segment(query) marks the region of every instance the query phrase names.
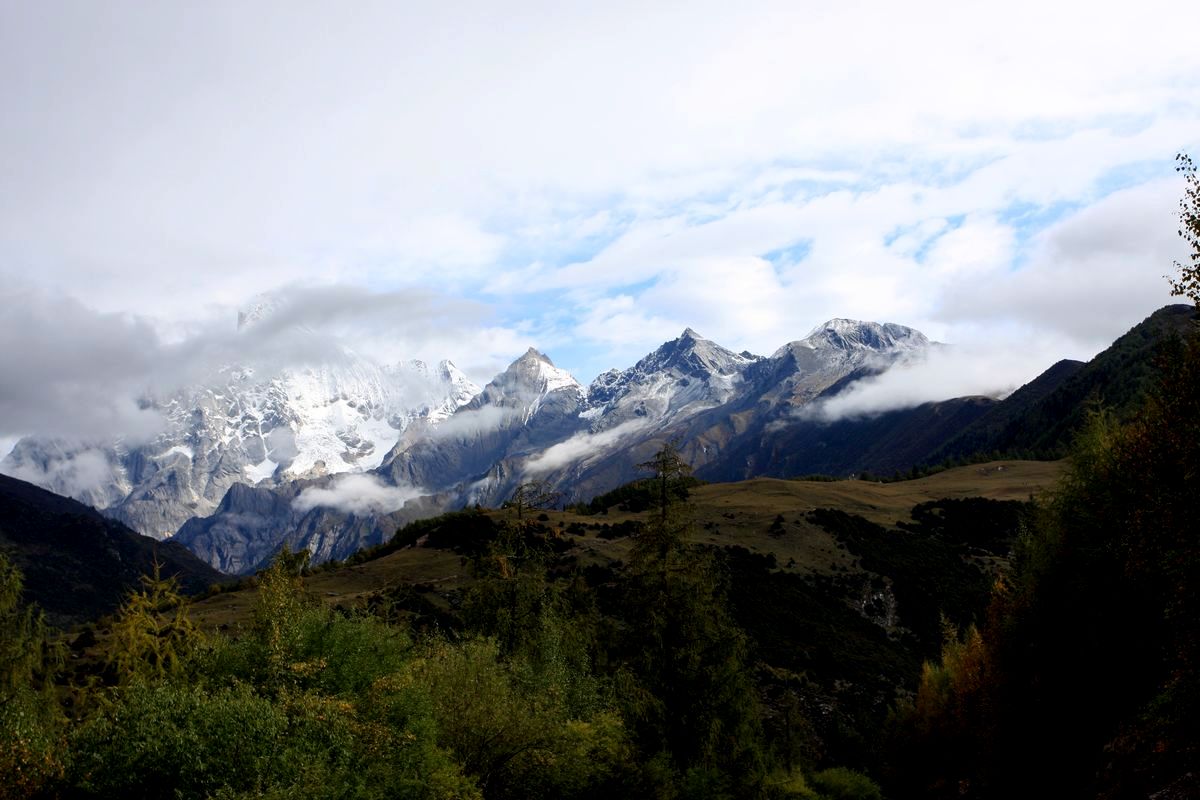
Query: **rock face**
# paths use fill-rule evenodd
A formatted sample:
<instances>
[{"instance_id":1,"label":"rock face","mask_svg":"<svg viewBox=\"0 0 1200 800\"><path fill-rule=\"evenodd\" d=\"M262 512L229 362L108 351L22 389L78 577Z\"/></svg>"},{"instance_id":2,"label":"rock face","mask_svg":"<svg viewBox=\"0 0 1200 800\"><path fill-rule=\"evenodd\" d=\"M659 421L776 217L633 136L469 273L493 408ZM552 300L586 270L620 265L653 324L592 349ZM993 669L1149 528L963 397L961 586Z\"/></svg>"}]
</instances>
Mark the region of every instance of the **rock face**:
<instances>
[{"instance_id":1,"label":"rock face","mask_svg":"<svg viewBox=\"0 0 1200 800\"><path fill-rule=\"evenodd\" d=\"M230 488L239 484L271 486L297 479L368 470L378 466L403 431L417 420L429 426L446 419L479 390L448 361L431 368L418 360L382 368L345 350L335 362L260 378L250 369L226 368L204 385L187 388L160 402L145 401L162 412L164 431L151 442L135 445L124 442L69 442L39 438L22 439L0 465L0 471L90 504L144 534L160 539L173 535L187 519L212 513Z\"/></svg>"},{"instance_id":2,"label":"rock face","mask_svg":"<svg viewBox=\"0 0 1200 800\"><path fill-rule=\"evenodd\" d=\"M580 415L586 408L586 392L575 379L532 348L491 381L477 396L439 426L414 425L385 458L379 472L394 484L404 484L428 490L464 489L464 501L490 503L491 497L485 492L472 492L462 484L485 479L498 464L516 453L530 457L575 433L581 426Z\"/></svg>"},{"instance_id":3,"label":"rock face","mask_svg":"<svg viewBox=\"0 0 1200 800\"><path fill-rule=\"evenodd\" d=\"M309 506L297 500L304 492L327 487L336 477L295 481L272 487L234 484L211 515L189 519L171 541L181 544L218 570L228 574L247 574L266 565L285 543L293 551L308 549L315 563L347 557L357 550L387 541L398 528L411 521L439 513L444 500L440 498L417 498L406 502L398 510L377 508L356 514L331 506Z\"/></svg>"},{"instance_id":4,"label":"rock face","mask_svg":"<svg viewBox=\"0 0 1200 800\"><path fill-rule=\"evenodd\" d=\"M60 443L24 440L4 464L4 471L26 470L95 498L110 514L167 532L179 522L178 541L224 572L253 571L286 543L294 549L308 548L316 561L344 557L360 547L382 543L407 521L472 504L499 505L524 481L545 480L567 501L586 500L645 474L638 468L668 441L675 443L700 478L718 480L871 470L886 474L952 454L1009 448L1040 436L1063 441L1090 394L1138 393L1128 365L1148 365L1155 341L1192 319L1190 307L1176 306L1157 313L1087 365L1060 363L1003 402L984 397L955 398L861 418L823 419L811 410L861 380L923 356L937 346L916 330L895 324L832 319L766 357L729 351L688 329L627 369L606 371L586 387L532 348L478 392L451 366L405 365L390 371L361 366L352 358L328 368L264 381L232 371L219 386L199 390L165 405L172 429L152 445L125 449L119 443L73 451Z\"/></svg>"},{"instance_id":5,"label":"rock face","mask_svg":"<svg viewBox=\"0 0 1200 800\"><path fill-rule=\"evenodd\" d=\"M678 441L685 456L698 471L721 460L731 442L769 435L768 423L789 419L796 409L837 390L847 382L885 370L902 359L920 357L932 344L920 332L901 326L838 319L817 327L806 338L787 344L769 358L732 352L688 329L624 371L602 373L583 393L576 384L561 383L536 404L534 413L504 416L502 425L472 435L434 442L403 438L380 468L393 481L405 481L473 503L494 505L506 499L520 482L533 478L549 481L569 500L585 499L639 476L638 464L648 459L666 441ZM448 421L447 430L473 413L482 421L505 405L490 387ZM507 385L521 370L527 355L496 380Z\"/></svg>"},{"instance_id":6,"label":"rock face","mask_svg":"<svg viewBox=\"0 0 1200 800\"><path fill-rule=\"evenodd\" d=\"M252 569L287 539L292 546L307 546L317 559L340 556L387 538L402 521L470 504L499 505L523 482L532 479L548 481L567 501L586 499L640 476L639 465L669 440L680 440L687 458L700 470L720 463L742 443L770 437L768 423L785 419L798 408L863 375L874 374L907 357L917 357L931 345L921 333L898 325L832 320L768 358L728 350L688 329L624 371L612 370L597 377L586 389L545 355L531 348L441 423L421 418L408 426L374 472L381 484L421 497L393 511L350 514L335 504L317 508L298 501L304 490L337 492L333 480L315 477L293 484L233 489L213 515L186 523L178 539L220 569L237 572Z\"/></svg>"}]
</instances>

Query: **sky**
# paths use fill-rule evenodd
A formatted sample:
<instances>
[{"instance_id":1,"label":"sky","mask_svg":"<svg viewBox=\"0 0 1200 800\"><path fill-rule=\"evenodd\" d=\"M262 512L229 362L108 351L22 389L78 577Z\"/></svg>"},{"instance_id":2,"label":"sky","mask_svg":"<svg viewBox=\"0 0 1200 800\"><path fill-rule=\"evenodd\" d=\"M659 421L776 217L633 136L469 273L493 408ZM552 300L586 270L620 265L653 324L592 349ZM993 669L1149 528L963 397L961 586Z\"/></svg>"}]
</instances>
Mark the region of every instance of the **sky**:
<instances>
[{"instance_id":1,"label":"sky","mask_svg":"<svg viewBox=\"0 0 1200 800\"><path fill-rule=\"evenodd\" d=\"M591 3L19 2L0 1L0 447L25 433L102 434L136 428L139 392L181 383L249 349L280 366L320 355L236 338L236 313L264 295L288 298L289 320L380 360L450 358L480 385L533 345L585 383L607 367L624 367L689 326L732 350L768 354L832 316L902 323L955 346L955 360L913 375L900 403L1013 388L1063 357L1088 358L1170 299L1165 276L1184 252L1175 217L1184 182L1173 170L1176 151L1200 154L1200 6L1186 2L685 2Z\"/></svg>"}]
</instances>

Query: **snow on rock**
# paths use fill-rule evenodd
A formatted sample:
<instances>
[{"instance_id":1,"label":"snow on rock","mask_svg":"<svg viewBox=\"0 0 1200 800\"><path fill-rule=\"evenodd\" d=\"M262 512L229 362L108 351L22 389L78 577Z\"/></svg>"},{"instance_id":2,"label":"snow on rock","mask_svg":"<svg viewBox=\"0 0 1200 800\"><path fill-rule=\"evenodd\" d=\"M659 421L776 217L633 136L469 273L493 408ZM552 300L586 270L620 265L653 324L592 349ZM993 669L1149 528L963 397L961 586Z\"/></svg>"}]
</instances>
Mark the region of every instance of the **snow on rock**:
<instances>
[{"instance_id":1,"label":"snow on rock","mask_svg":"<svg viewBox=\"0 0 1200 800\"><path fill-rule=\"evenodd\" d=\"M625 371L611 370L597 377L587 389L588 410L586 419L605 422L600 427L614 427L636 417L661 422L684 417L723 404L736 392L742 373L748 365L760 361L758 357L729 351L688 328L676 339L664 344Z\"/></svg>"},{"instance_id":2,"label":"snow on rock","mask_svg":"<svg viewBox=\"0 0 1200 800\"><path fill-rule=\"evenodd\" d=\"M480 390L447 360L431 369L420 361L381 367L347 350L332 363L284 371L262 378L254 370L233 366L221 370L205 385L188 387L161 401L147 400L165 416L166 428L153 442L131 446L120 441L76 443L27 436L0 464L0 470L93 505L145 534L161 539L172 535L190 517L210 514L234 483L271 484L297 478L368 470L377 467L401 434L414 420L442 421ZM240 325L245 328L270 310L257 307L241 315Z\"/></svg>"}]
</instances>

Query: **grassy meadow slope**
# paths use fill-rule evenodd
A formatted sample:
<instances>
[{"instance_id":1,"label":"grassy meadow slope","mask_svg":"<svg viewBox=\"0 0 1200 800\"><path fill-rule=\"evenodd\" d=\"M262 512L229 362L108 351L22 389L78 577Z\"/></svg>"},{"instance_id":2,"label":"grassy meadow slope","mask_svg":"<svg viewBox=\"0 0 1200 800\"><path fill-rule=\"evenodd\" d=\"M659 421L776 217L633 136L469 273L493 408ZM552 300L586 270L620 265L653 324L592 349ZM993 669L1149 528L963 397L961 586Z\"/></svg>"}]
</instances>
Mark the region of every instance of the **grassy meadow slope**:
<instances>
[{"instance_id":1,"label":"grassy meadow slope","mask_svg":"<svg viewBox=\"0 0 1200 800\"><path fill-rule=\"evenodd\" d=\"M803 573L828 573L848 569L853 560L825 530L805 518L815 508L835 508L888 527L908 520L912 507L920 503L945 498L983 497L996 500L1026 500L1049 490L1064 470L1061 462L997 461L951 469L919 479L882 483L857 480L825 481L760 478L742 482L709 484L692 489L689 504L692 508L695 542L719 547L742 546L753 552L774 555L781 569ZM404 585L421 585L433 600L470 582L470 570L462 557L448 550L421 546L403 548L358 564L338 565L312 573L305 581L308 591L334 605L352 606L363 603L375 592ZM589 515L547 510L548 527L569 531L575 543L569 554L577 557L580 565L613 563L628 558L628 537L606 538L613 526L644 520L651 512L631 513L613 507L606 514ZM253 587L203 599L195 604L194 616L207 627L236 626L245 620L253 603ZM782 514L786 536L771 531L774 520ZM495 519L511 518L511 511L495 510L484 512Z\"/></svg>"}]
</instances>

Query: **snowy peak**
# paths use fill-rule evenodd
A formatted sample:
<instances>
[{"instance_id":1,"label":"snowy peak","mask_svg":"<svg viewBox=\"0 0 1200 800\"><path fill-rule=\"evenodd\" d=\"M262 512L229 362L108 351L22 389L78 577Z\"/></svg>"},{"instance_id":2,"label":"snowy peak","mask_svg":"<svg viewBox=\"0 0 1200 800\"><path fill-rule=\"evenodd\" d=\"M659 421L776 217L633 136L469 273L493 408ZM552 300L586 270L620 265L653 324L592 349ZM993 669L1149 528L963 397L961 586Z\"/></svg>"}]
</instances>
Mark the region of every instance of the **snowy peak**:
<instances>
[{"instance_id":1,"label":"snowy peak","mask_svg":"<svg viewBox=\"0 0 1200 800\"><path fill-rule=\"evenodd\" d=\"M583 397L584 389L570 373L555 366L547 356L531 347L503 372L497 375L468 403L461 407L465 413L471 413L488 406L507 409L512 416L526 422L552 397L575 404Z\"/></svg>"},{"instance_id":2,"label":"snowy peak","mask_svg":"<svg viewBox=\"0 0 1200 800\"><path fill-rule=\"evenodd\" d=\"M418 358L389 367L386 371L402 393L402 405L412 410L408 415L414 419L423 418L428 422L437 423L447 418L458 408L466 404L480 392L480 388L475 384L449 360L442 360L434 368ZM403 426L398 424L393 426L399 429Z\"/></svg>"},{"instance_id":3,"label":"snowy peak","mask_svg":"<svg viewBox=\"0 0 1200 800\"><path fill-rule=\"evenodd\" d=\"M328 349L327 361L303 367L280 369L261 376L249 368L230 365L216 371L211 380L192 385L151 404L165 419L164 429L154 441L130 447L119 441L86 444L27 438L3 461L3 469L96 506L145 534L161 539L174 533L187 518L212 511L231 485L267 483L376 468L404 431L416 421L439 424L480 391L451 362L443 361L434 369L419 361L380 366L344 348Z\"/></svg>"},{"instance_id":4,"label":"snowy peak","mask_svg":"<svg viewBox=\"0 0 1200 800\"><path fill-rule=\"evenodd\" d=\"M905 326L892 323L881 323L840 318L834 318L814 328L803 340L793 343L816 350L823 350L893 352L897 351L923 349L930 345L930 341L921 332Z\"/></svg>"},{"instance_id":5,"label":"snowy peak","mask_svg":"<svg viewBox=\"0 0 1200 800\"><path fill-rule=\"evenodd\" d=\"M449 360L441 360L438 365L438 378L449 390L448 400L456 407L466 404L482 390Z\"/></svg>"},{"instance_id":6,"label":"snowy peak","mask_svg":"<svg viewBox=\"0 0 1200 800\"><path fill-rule=\"evenodd\" d=\"M732 352L705 338L689 327L676 339L665 343L634 366L631 371L646 374L667 371L675 372L681 375L703 379L716 375L726 376L736 374L757 358Z\"/></svg>"},{"instance_id":7,"label":"snowy peak","mask_svg":"<svg viewBox=\"0 0 1200 800\"><path fill-rule=\"evenodd\" d=\"M549 357L534 348L530 347L525 354L512 363L502 375L492 382L502 381L506 388L516 388L541 395L563 389L582 391L582 385L568 372L555 366Z\"/></svg>"},{"instance_id":8,"label":"snowy peak","mask_svg":"<svg viewBox=\"0 0 1200 800\"><path fill-rule=\"evenodd\" d=\"M774 381L778 386L766 394L773 401L781 399L794 407L813 401L839 382L880 372L929 348L932 344L922 333L902 325L836 318L815 327L805 338L786 344L772 355Z\"/></svg>"},{"instance_id":9,"label":"snowy peak","mask_svg":"<svg viewBox=\"0 0 1200 800\"><path fill-rule=\"evenodd\" d=\"M736 392L745 368L760 359L752 355L734 353L703 337L688 327L679 337L664 344L625 371L611 370L597 377L588 388L588 408L583 416L599 428L611 427L636 418L650 425L676 420L725 402Z\"/></svg>"}]
</instances>

